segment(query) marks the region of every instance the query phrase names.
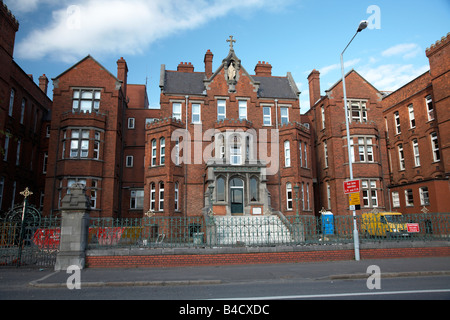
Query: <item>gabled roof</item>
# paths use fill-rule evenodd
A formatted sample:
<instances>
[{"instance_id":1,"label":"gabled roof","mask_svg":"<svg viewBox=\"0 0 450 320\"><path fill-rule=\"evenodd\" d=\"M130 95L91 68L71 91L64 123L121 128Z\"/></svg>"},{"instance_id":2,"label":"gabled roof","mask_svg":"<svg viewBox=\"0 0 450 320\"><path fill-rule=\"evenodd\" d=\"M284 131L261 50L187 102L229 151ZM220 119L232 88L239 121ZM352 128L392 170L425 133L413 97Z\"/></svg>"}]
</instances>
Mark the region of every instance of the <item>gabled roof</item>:
<instances>
[{"instance_id":1,"label":"gabled roof","mask_svg":"<svg viewBox=\"0 0 450 320\"><path fill-rule=\"evenodd\" d=\"M170 94L191 95L206 95L206 85L212 81L228 63L232 59L238 63L240 68L250 79L255 86L259 87L258 96L262 98L297 99L300 93L290 73L285 77L271 77L254 76L250 75L241 64L241 60L235 55L234 50L230 50L229 54L222 62L219 68L214 72L209 79L204 72L187 72L171 71L165 70L165 65L161 65L161 71L160 86L164 93Z\"/></svg>"},{"instance_id":2,"label":"gabled roof","mask_svg":"<svg viewBox=\"0 0 450 320\"><path fill-rule=\"evenodd\" d=\"M345 73L345 78L347 78L351 73L355 73L356 74L363 80L368 84L375 90L381 94L383 94L369 82L356 71L357 70L351 69L346 75ZM325 91L330 91L335 87L341 82L342 82L342 78L341 78L327 90Z\"/></svg>"},{"instance_id":3,"label":"gabled roof","mask_svg":"<svg viewBox=\"0 0 450 320\"><path fill-rule=\"evenodd\" d=\"M90 59L100 66L101 68L117 81L122 82L121 80L120 80L114 75L110 72L102 65L90 55L87 56L72 66L56 77L51 79L54 80L55 80L59 78L82 63L88 59Z\"/></svg>"}]
</instances>

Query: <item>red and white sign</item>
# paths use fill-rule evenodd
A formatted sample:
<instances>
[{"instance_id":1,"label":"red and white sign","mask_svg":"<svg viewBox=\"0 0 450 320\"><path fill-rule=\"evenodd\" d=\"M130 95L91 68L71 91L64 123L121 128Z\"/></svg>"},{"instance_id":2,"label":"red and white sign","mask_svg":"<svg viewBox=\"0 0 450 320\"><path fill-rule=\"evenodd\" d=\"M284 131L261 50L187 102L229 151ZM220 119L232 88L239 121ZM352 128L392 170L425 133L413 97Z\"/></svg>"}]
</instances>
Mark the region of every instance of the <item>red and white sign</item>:
<instances>
[{"instance_id":1,"label":"red and white sign","mask_svg":"<svg viewBox=\"0 0 450 320\"><path fill-rule=\"evenodd\" d=\"M360 180L352 180L348 181L345 181L344 184L344 192L345 194L354 193L360 192Z\"/></svg>"},{"instance_id":2,"label":"red and white sign","mask_svg":"<svg viewBox=\"0 0 450 320\"><path fill-rule=\"evenodd\" d=\"M419 233L420 231L419 224L417 223L408 223L407 226L407 231L410 233Z\"/></svg>"}]
</instances>

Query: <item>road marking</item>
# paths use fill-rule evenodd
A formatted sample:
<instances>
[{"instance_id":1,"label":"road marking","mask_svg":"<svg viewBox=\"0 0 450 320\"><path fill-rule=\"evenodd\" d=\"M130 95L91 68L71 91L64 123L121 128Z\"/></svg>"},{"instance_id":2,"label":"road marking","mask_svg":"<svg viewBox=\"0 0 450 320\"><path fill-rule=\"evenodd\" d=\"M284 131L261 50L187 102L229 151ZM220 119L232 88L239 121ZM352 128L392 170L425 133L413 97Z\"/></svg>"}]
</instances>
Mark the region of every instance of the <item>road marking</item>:
<instances>
[{"instance_id":1,"label":"road marking","mask_svg":"<svg viewBox=\"0 0 450 320\"><path fill-rule=\"evenodd\" d=\"M279 296L256 297L238 298L230 298L216 299L219 300L274 300L297 299L314 299L336 297L344 297L359 296L382 295L412 294L438 293L450 293L450 289L437 289L433 290L419 290L397 291L378 291L370 292L348 293L322 294L310 295L301 295Z\"/></svg>"}]
</instances>

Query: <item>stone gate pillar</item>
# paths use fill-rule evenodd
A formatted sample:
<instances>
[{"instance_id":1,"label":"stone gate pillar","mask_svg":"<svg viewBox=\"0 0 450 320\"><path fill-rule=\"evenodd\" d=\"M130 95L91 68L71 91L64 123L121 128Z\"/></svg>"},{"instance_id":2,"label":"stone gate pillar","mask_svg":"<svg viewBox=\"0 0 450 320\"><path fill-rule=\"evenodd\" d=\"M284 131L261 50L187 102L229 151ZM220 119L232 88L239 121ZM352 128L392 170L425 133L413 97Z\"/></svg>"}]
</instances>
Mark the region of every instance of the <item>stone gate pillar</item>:
<instances>
[{"instance_id":1,"label":"stone gate pillar","mask_svg":"<svg viewBox=\"0 0 450 320\"><path fill-rule=\"evenodd\" d=\"M87 246L89 226L90 199L86 194L86 189L84 185L76 183L70 189L68 193L61 202L61 210L62 214L61 218L60 251L57 256L55 267L56 271L66 270L70 265L75 265L82 269L85 267L85 253Z\"/></svg>"}]
</instances>

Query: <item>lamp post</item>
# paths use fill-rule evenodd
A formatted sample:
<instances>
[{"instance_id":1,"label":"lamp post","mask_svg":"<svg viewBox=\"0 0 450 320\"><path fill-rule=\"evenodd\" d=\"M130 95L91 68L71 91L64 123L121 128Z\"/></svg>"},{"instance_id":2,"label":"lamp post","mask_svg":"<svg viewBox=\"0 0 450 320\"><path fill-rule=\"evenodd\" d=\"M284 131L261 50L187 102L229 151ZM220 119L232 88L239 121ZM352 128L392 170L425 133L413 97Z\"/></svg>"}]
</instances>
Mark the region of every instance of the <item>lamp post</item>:
<instances>
[{"instance_id":1,"label":"lamp post","mask_svg":"<svg viewBox=\"0 0 450 320\"><path fill-rule=\"evenodd\" d=\"M353 180L353 172L350 145L349 119L349 112L347 104L346 88L345 83L344 63L343 56L344 53L358 33L365 29L368 25L368 21L364 20L360 22L360 23L356 33L350 41L342 52L340 56L341 68L343 88L345 116L346 125L347 145L348 156L349 164L350 180ZM360 260L359 244L359 239L356 220L356 213L353 209L353 234L354 240L355 260L358 261Z\"/></svg>"}]
</instances>

